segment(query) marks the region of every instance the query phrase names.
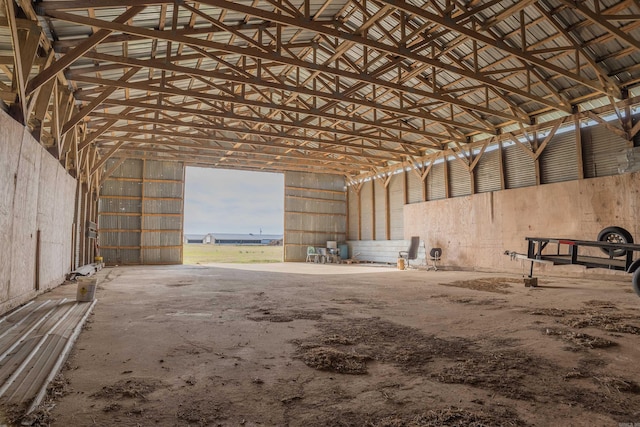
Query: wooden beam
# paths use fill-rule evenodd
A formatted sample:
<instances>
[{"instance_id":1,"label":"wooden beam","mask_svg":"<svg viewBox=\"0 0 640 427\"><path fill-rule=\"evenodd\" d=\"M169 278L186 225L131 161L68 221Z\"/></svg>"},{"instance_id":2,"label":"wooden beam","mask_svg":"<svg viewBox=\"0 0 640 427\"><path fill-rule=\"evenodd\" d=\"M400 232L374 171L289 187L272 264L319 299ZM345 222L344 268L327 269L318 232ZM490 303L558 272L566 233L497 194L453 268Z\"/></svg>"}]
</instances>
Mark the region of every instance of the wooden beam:
<instances>
[{"instance_id":1,"label":"wooden beam","mask_svg":"<svg viewBox=\"0 0 640 427\"><path fill-rule=\"evenodd\" d=\"M124 141L118 141L115 145L96 162L93 166L90 171L90 175L94 175L97 171L111 156L117 152L124 143Z\"/></svg>"},{"instance_id":2,"label":"wooden beam","mask_svg":"<svg viewBox=\"0 0 640 427\"><path fill-rule=\"evenodd\" d=\"M22 49L16 21L16 17L15 4L13 0L5 0L4 2L6 6L6 15L8 20L9 28L11 35L11 42L13 46L13 52L14 68L13 79L15 83L19 97L18 101L22 117L20 121L23 125L28 121L26 97L26 80L28 77L28 72L25 76L25 70L22 69L23 65L23 61L21 49Z\"/></svg>"},{"instance_id":3,"label":"wooden beam","mask_svg":"<svg viewBox=\"0 0 640 427\"><path fill-rule=\"evenodd\" d=\"M242 47L184 36L178 35L168 31L158 31L94 19L57 11L49 11L47 15L61 20L95 26L121 32L140 35L153 39L160 39L184 44L190 46L216 50L232 54L244 55L254 58L317 71L330 75L374 85L402 93L408 93L439 101L510 120L528 122L528 118L515 116L502 111L488 109L478 104L464 101L413 87L409 90L406 86L364 74L310 62L294 57L281 55L278 51L266 53L253 47ZM220 0L208 0L201 3L242 11L247 8L251 11L251 15L297 27L306 28L333 37L364 44L392 55L404 57L410 60L428 64L465 77L480 81L518 95L535 101L552 108L570 111L570 107L550 102L543 98L476 73L444 63L437 59L432 59L426 56L394 48L383 43L364 38L312 22L308 23L247 6Z\"/></svg>"},{"instance_id":4,"label":"wooden beam","mask_svg":"<svg viewBox=\"0 0 640 427\"><path fill-rule=\"evenodd\" d=\"M101 94L93 99L88 106L84 107L67 121L62 128L61 134L64 135L79 122L99 106L105 100L119 88L119 86L114 85L112 86L107 86ZM119 81L125 82L134 76L140 69L139 67L133 67L118 80Z\"/></svg>"},{"instance_id":5,"label":"wooden beam","mask_svg":"<svg viewBox=\"0 0 640 427\"><path fill-rule=\"evenodd\" d=\"M93 48L113 32L112 30L101 28L92 35L64 55L64 56L42 71L30 81L26 88L27 93L31 93L43 85L73 63L89 50ZM144 10L145 6L135 6L130 8L115 19L114 23L122 24L128 21L140 12Z\"/></svg>"},{"instance_id":6,"label":"wooden beam","mask_svg":"<svg viewBox=\"0 0 640 427\"><path fill-rule=\"evenodd\" d=\"M577 158L578 179L585 179L584 168L583 153L582 136L581 127L580 125L581 121L578 115L574 115L575 137L575 143Z\"/></svg>"}]
</instances>

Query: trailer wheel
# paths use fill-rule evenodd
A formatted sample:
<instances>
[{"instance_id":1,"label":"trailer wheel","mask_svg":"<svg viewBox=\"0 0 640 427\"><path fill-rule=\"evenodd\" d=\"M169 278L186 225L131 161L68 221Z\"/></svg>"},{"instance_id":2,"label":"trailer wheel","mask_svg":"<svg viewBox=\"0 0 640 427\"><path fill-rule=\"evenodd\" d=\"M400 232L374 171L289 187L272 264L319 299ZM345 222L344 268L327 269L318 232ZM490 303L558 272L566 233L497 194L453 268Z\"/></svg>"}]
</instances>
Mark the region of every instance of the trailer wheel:
<instances>
[{"instance_id":1,"label":"trailer wheel","mask_svg":"<svg viewBox=\"0 0 640 427\"><path fill-rule=\"evenodd\" d=\"M633 243L633 238L631 234L625 229L620 227L613 226L603 229L598 235L598 239L596 240L603 242L629 244ZM626 255L627 251L623 249L615 249L612 254L615 257L620 257ZM609 255L609 250L605 248L601 248L603 252Z\"/></svg>"},{"instance_id":2,"label":"trailer wheel","mask_svg":"<svg viewBox=\"0 0 640 427\"><path fill-rule=\"evenodd\" d=\"M634 272L634 273L632 277L632 286L635 292L639 297L640 295L640 268Z\"/></svg>"}]
</instances>

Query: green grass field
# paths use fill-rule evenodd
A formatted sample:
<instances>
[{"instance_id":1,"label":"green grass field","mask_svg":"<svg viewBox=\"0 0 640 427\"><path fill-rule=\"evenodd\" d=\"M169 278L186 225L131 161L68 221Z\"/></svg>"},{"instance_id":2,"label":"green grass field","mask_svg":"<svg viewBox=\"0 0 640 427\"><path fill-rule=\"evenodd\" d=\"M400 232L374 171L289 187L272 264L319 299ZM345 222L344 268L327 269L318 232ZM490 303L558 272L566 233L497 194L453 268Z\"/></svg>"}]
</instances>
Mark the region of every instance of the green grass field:
<instances>
[{"instance_id":1,"label":"green grass field","mask_svg":"<svg viewBox=\"0 0 640 427\"><path fill-rule=\"evenodd\" d=\"M196 244L184 244L183 249L183 264L187 264L192 265L196 264L219 263L269 263L282 262L283 256L283 246L248 246Z\"/></svg>"}]
</instances>

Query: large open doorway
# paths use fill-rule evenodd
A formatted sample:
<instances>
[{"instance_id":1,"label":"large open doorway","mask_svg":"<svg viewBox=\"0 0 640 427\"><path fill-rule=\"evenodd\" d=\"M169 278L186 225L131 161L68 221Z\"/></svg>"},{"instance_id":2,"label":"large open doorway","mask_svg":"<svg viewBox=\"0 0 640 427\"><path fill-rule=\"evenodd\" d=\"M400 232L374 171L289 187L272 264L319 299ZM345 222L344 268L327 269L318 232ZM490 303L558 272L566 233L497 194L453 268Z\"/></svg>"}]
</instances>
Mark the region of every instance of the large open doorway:
<instances>
[{"instance_id":1,"label":"large open doorway","mask_svg":"<svg viewBox=\"0 0 640 427\"><path fill-rule=\"evenodd\" d=\"M279 262L283 260L284 203L284 175L276 173L255 172L194 167L187 167L185 177L184 233L183 264L205 264L225 262L246 263Z\"/></svg>"}]
</instances>

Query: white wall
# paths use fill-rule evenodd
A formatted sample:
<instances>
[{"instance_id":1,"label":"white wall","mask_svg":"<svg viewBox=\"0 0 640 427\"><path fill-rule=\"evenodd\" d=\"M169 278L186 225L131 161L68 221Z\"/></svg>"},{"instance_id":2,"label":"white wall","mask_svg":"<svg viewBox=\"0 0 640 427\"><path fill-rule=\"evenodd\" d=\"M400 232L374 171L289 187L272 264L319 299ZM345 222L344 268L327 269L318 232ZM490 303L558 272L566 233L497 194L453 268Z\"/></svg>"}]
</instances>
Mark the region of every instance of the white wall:
<instances>
[{"instance_id":1,"label":"white wall","mask_svg":"<svg viewBox=\"0 0 640 427\"><path fill-rule=\"evenodd\" d=\"M25 302L39 293L36 289L36 256L37 234L40 229L40 256L38 277L40 292L59 285L70 270L72 234L76 181L24 128L0 110L0 314Z\"/></svg>"}]
</instances>

